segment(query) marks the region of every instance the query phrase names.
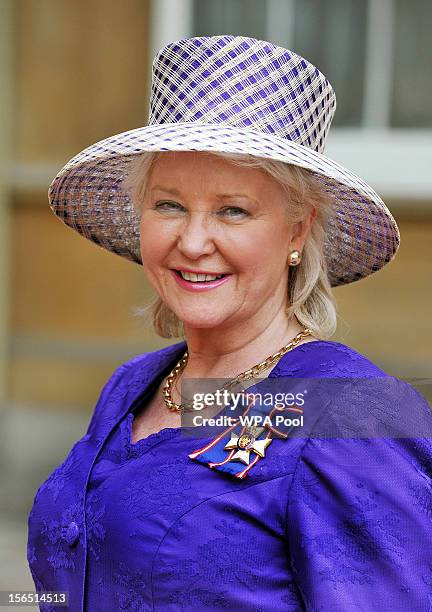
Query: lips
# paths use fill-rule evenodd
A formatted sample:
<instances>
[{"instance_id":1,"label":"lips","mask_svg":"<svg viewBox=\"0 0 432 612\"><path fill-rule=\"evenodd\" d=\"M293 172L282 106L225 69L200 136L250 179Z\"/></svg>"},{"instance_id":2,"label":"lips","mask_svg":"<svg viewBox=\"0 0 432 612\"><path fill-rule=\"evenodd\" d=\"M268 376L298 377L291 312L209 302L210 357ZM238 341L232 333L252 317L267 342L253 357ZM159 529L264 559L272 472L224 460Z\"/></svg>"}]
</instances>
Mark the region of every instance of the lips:
<instances>
[{"instance_id":1,"label":"lips","mask_svg":"<svg viewBox=\"0 0 432 612\"><path fill-rule=\"evenodd\" d=\"M181 272L186 275L187 279L183 277L179 270L171 270L171 273L179 286L189 291L194 292L206 291L214 289L227 282L230 278L232 274L212 274L205 272L193 272L182 269ZM213 280L204 280L209 276L221 276ZM201 278L202 280L197 280Z\"/></svg>"},{"instance_id":2,"label":"lips","mask_svg":"<svg viewBox=\"0 0 432 612\"><path fill-rule=\"evenodd\" d=\"M182 269L183 270L175 270L175 272L185 280L192 282L211 282L223 277L226 274L220 273L212 273L208 272L204 273L199 273L187 271Z\"/></svg>"}]
</instances>

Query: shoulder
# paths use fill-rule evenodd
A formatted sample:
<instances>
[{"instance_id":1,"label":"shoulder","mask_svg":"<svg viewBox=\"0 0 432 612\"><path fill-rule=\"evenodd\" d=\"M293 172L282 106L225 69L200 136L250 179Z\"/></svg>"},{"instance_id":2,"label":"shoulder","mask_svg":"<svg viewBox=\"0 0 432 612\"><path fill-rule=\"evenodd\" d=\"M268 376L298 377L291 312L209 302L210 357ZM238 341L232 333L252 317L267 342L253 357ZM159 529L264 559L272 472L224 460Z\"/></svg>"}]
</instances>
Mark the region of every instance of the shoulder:
<instances>
[{"instance_id":1,"label":"shoulder","mask_svg":"<svg viewBox=\"0 0 432 612\"><path fill-rule=\"evenodd\" d=\"M285 354L279 362L279 367L275 369L275 376L286 376L290 375L321 378L340 377L379 377L389 375L367 357L349 346L338 342L327 340L319 340L303 344Z\"/></svg>"},{"instance_id":2,"label":"shoulder","mask_svg":"<svg viewBox=\"0 0 432 612\"><path fill-rule=\"evenodd\" d=\"M332 373L338 376L359 376L363 377L376 376L380 377L389 375L383 370L368 357L349 346L339 342L331 341L319 341L319 346L315 346L317 353L317 360L316 367L321 374ZM312 343L309 344L312 350Z\"/></svg>"},{"instance_id":3,"label":"shoulder","mask_svg":"<svg viewBox=\"0 0 432 612\"><path fill-rule=\"evenodd\" d=\"M163 348L137 355L133 357L122 365L127 367L129 372L134 372L142 370L149 371L151 370L155 372L161 371L174 360L180 359L186 349L186 343L183 341Z\"/></svg>"},{"instance_id":4,"label":"shoulder","mask_svg":"<svg viewBox=\"0 0 432 612\"><path fill-rule=\"evenodd\" d=\"M297 378L313 392L317 404L309 408L315 424L312 434L334 437L376 437L380 435L384 437L422 437L425 432L431 432L432 411L426 399L410 384L387 373L367 357L345 344L331 341L317 341L304 344L285 354L273 376L290 379ZM308 402L312 402L311 394Z\"/></svg>"},{"instance_id":5,"label":"shoulder","mask_svg":"<svg viewBox=\"0 0 432 612\"><path fill-rule=\"evenodd\" d=\"M114 384L120 380L130 381L130 379L136 376L146 376L150 377L160 371L162 371L177 358L180 359L186 348L186 342L181 342L153 351L140 354L134 356L116 368L110 377L107 383L108 386Z\"/></svg>"},{"instance_id":6,"label":"shoulder","mask_svg":"<svg viewBox=\"0 0 432 612\"><path fill-rule=\"evenodd\" d=\"M88 431L92 431L96 423L100 421L100 415L104 415L105 419L117 413L117 407L125 396L136 388L144 389L148 383L160 373L174 366L177 361L184 353L186 346L186 342L181 342L157 350L137 355L131 358L116 368L103 387L94 410Z\"/></svg>"}]
</instances>

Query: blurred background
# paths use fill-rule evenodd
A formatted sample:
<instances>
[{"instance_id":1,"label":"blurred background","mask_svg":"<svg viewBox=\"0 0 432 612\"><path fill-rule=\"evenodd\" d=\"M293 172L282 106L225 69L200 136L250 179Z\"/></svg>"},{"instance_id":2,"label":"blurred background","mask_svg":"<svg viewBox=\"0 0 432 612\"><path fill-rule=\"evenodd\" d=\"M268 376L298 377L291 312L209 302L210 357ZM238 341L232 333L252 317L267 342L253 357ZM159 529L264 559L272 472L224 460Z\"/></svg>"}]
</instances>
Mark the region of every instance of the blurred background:
<instances>
[{"instance_id":1,"label":"blurred background","mask_svg":"<svg viewBox=\"0 0 432 612\"><path fill-rule=\"evenodd\" d=\"M0 335L0 400L0 536L1 588L33 588L26 561L27 517L37 488L85 432L100 390L113 370L130 357L174 342L160 339L133 314L132 308L145 304L152 295L141 268L86 241L56 219L47 204L47 187L58 170L83 148L112 134L146 124L152 56L166 42L193 35L238 34L271 40L304 55L326 75L336 90L338 106L326 153L364 178L377 190L392 211L402 232L399 256L381 272L359 282L334 290L339 307L338 333L331 339L346 343L397 377L421 381L430 377L432 363L430 314L431 310L432 204L432 47L431 43L432 3L428 0L187 0L0 0Z\"/></svg>"}]
</instances>

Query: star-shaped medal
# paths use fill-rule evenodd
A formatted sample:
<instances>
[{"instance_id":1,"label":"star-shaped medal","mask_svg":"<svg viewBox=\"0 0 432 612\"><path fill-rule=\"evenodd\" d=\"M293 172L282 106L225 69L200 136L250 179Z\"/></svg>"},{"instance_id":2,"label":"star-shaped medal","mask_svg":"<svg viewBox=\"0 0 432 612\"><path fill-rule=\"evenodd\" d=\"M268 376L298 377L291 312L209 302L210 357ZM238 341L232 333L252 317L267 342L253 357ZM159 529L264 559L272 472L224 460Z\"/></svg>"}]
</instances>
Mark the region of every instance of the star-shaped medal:
<instances>
[{"instance_id":1,"label":"star-shaped medal","mask_svg":"<svg viewBox=\"0 0 432 612\"><path fill-rule=\"evenodd\" d=\"M236 453L231 457L231 461L239 461L247 465L249 464L251 450L261 457L265 457L265 450L272 441L272 438L266 438L262 440L257 440L257 439L265 429L264 427L249 427L239 436L231 432L231 438L228 443L224 446L224 449L229 450L238 449Z\"/></svg>"}]
</instances>

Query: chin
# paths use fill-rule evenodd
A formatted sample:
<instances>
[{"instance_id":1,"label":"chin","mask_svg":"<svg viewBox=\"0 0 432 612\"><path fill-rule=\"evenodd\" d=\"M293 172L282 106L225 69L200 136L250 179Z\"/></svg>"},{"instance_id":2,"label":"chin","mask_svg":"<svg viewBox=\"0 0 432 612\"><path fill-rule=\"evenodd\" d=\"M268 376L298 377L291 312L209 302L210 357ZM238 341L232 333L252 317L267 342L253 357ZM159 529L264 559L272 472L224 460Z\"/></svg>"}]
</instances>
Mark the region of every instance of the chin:
<instances>
[{"instance_id":1,"label":"chin","mask_svg":"<svg viewBox=\"0 0 432 612\"><path fill-rule=\"evenodd\" d=\"M210 320L201 316L200 317L190 318L186 318L182 320L184 326L191 329L212 329L217 327L223 324L223 321L218 321L220 320L214 321Z\"/></svg>"},{"instance_id":2,"label":"chin","mask_svg":"<svg viewBox=\"0 0 432 612\"><path fill-rule=\"evenodd\" d=\"M184 326L188 328L203 329L212 329L224 324L226 317L221 318L220 313L206 313L201 310L199 313L182 313L181 315L177 315L182 322Z\"/></svg>"}]
</instances>

